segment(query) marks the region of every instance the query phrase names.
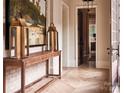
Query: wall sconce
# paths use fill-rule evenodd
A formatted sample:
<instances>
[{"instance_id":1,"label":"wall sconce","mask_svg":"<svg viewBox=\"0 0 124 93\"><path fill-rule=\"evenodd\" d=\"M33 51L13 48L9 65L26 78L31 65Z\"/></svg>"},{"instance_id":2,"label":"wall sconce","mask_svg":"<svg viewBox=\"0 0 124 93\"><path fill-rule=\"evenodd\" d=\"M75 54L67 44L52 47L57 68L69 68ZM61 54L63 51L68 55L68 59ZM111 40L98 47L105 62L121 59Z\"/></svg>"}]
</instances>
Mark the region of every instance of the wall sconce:
<instances>
[{"instance_id":1,"label":"wall sconce","mask_svg":"<svg viewBox=\"0 0 124 93\"><path fill-rule=\"evenodd\" d=\"M18 19L14 19L16 18L12 19L10 28L9 32L10 30L9 41L10 42L9 49L10 57L21 58L25 58L23 57L29 56L29 44L28 37L29 39L28 32L29 34L28 29L28 27L26 25L25 20L20 18Z\"/></svg>"}]
</instances>

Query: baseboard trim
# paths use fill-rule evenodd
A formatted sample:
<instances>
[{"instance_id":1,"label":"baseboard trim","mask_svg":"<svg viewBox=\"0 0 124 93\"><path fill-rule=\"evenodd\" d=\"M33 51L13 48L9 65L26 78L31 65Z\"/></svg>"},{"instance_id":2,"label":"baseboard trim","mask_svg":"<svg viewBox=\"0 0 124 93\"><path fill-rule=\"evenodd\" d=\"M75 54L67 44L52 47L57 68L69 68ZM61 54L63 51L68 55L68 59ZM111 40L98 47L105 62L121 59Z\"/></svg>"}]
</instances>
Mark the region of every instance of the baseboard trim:
<instances>
[{"instance_id":1,"label":"baseboard trim","mask_svg":"<svg viewBox=\"0 0 124 93\"><path fill-rule=\"evenodd\" d=\"M110 69L110 62L106 61L98 61L100 60L96 61L96 68L101 68L106 69Z\"/></svg>"}]
</instances>

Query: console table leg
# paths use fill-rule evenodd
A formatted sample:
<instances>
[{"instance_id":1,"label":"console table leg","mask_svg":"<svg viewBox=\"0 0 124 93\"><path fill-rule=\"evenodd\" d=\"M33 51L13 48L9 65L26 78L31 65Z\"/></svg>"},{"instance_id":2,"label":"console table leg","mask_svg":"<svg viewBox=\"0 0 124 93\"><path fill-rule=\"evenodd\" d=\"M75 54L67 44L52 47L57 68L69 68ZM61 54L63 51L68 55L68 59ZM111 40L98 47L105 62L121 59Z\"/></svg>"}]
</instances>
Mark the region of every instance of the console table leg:
<instances>
[{"instance_id":1,"label":"console table leg","mask_svg":"<svg viewBox=\"0 0 124 93\"><path fill-rule=\"evenodd\" d=\"M22 62L21 71L21 93L25 93L25 64L26 63Z\"/></svg>"},{"instance_id":2,"label":"console table leg","mask_svg":"<svg viewBox=\"0 0 124 93\"><path fill-rule=\"evenodd\" d=\"M47 60L46 65L46 74L48 78L49 75L49 60Z\"/></svg>"},{"instance_id":3,"label":"console table leg","mask_svg":"<svg viewBox=\"0 0 124 93\"><path fill-rule=\"evenodd\" d=\"M61 53L59 56L59 75L61 79Z\"/></svg>"},{"instance_id":4,"label":"console table leg","mask_svg":"<svg viewBox=\"0 0 124 93\"><path fill-rule=\"evenodd\" d=\"M4 63L3 64L3 93L6 93L6 67Z\"/></svg>"}]
</instances>

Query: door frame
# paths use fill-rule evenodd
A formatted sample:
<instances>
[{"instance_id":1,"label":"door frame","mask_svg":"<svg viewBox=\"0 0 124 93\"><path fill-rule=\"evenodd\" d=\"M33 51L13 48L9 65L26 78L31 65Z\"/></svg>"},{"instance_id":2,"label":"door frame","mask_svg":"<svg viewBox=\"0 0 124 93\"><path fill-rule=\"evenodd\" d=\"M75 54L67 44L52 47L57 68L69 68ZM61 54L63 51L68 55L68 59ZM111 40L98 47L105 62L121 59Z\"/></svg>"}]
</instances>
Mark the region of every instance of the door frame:
<instances>
[{"instance_id":1,"label":"door frame","mask_svg":"<svg viewBox=\"0 0 124 93\"><path fill-rule=\"evenodd\" d=\"M117 84L118 82L120 86L120 73L120 72L117 71L119 71L120 67L120 55L119 55L116 59L116 62L114 59L114 61L113 63L112 54L113 49L112 44L112 34L113 30L112 26L114 26L111 24L115 24L113 22L112 15L113 17L112 13L113 15L112 10L112 2L113 4L112 0L110 0L110 32L111 30L110 35L110 45L111 43L110 48L111 57L110 60L110 73L109 71L110 74L109 79L110 83L111 81L110 86L111 84L110 88L110 92L114 93L117 86L119 86ZM118 43L119 47L119 52L118 50L119 54L120 54L120 38L119 41L119 45ZM113 77L113 74L117 75L116 76L116 77ZM120 30L120 25L118 29L115 30ZM115 71L114 73L113 68L117 70ZM120 24L120 19L118 19L119 21L119 26ZM120 31L119 33L119 39L120 37ZM120 10L120 6L117 7L119 7L119 12ZM114 82L114 87L112 83ZM119 2L120 5L120 0L118 0ZM118 79L119 81L115 81ZM118 10L116 11L117 13L118 11ZM114 63L115 66L113 66ZM116 68L113 67L117 66L116 67ZM119 73L119 75L118 77L118 73ZM120 13L119 16L120 18ZM114 80L112 79L114 78ZM117 20L117 17L116 18Z\"/></svg>"},{"instance_id":2,"label":"door frame","mask_svg":"<svg viewBox=\"0 0 124 93\"><path fill-rule=\"evenodd\" d=\"M69 67L69 63L70 61L69 61L69 48L70 46L69 46L69 5L67 4L63 0L61 4L61 8L62 10L61 11L62 11L62 14L61 14L63 16L63 6L66 7L67 10L66 10L67 11L67 24L68 26L67 26L67 41L66 41L67 42L67 64L66 67ZM62 39L62 44L63 44L63 39ZM62 32L62 35L63 35L63 32ZM62 21L63 22L63 21ZM63 24L63 23L62 24ZM63 29L63 28L62 28ZM62 60L63 60L63 59Z\"/></svg>"},{"instance_id":3,"label":"door frame","mask_svg":"<svg viewBox=\"0 0 124 93\"><path fill-rule=\"evenodd\" d=\"M87 6L77 6L75 10L75 18L76 24L75 23L76 27L75 31L76 30L75 34L75 38L76 42L75 40L76 44L75 50L76 52L76 59L75 66L78 67L78 9L83 9L88 8ZM97 6L95 5L91 6L89 6L89 8L90 8L95 8L96 12L96 64L97 62Z\"/></svg>"}]
</instances>

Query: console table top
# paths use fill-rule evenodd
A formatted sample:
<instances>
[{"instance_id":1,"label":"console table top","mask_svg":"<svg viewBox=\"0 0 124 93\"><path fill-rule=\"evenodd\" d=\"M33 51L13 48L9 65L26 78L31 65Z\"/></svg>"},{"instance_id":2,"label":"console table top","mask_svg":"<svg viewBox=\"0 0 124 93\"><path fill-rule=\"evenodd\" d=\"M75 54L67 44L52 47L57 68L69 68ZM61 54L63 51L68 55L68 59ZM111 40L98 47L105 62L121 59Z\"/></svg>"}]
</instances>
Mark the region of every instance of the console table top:
<instances>
[{"instance_id":1,"label":"console table top","mask_svg":"<svg viewBox=\"0 0 124 93\"><path fill-rule=\"evenodd\" d=\"M25 63L26 66L28 66L42 62L43 62L49 59L50 58L57 56L59 56L61 53L61 51L43 51L45 52L41 52L33 53L28 56L24 58L19 59L17 58L16 58L12 57L14 58L7 57L3 58L4 65L9 66L21 66L22 63Z\"/></svg>"}]
</instances>

